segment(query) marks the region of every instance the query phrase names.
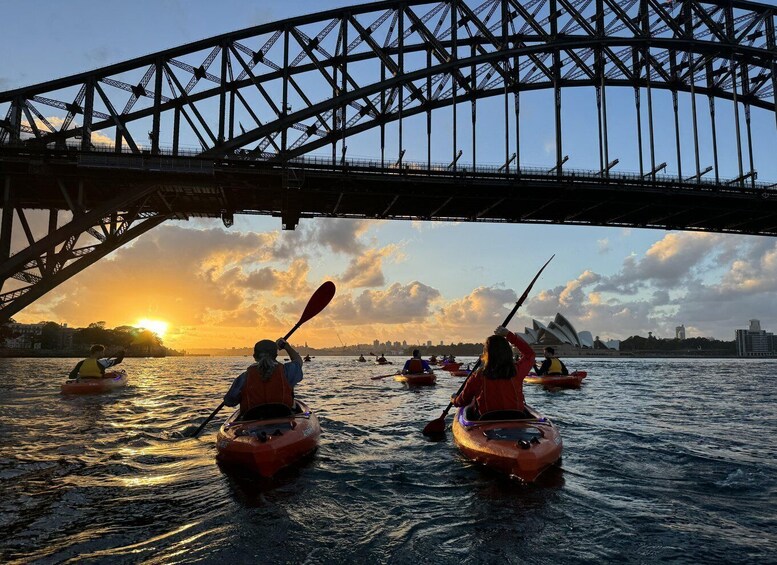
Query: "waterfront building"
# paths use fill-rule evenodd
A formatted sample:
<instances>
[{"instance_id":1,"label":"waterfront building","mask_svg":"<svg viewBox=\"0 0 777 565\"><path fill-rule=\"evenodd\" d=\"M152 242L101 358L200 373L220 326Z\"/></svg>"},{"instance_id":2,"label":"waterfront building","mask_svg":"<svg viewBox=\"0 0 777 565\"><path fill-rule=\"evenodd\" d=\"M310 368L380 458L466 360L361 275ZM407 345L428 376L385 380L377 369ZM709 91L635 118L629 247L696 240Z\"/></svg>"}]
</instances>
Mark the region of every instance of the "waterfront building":
<instances>
[{"instance_id":1,"label":"waterfront building","mask_svg":"<svg viewBox=\"0 0 777 565\"><path fill-rule=\"evenodd\" d=\"M681 340L685 340L686 338L686 334L685 330L684 325L677 326L675 329L675 339Z\"/></svg>"},{"instance_id":2,"label":"waterfront building","mask_svg":"<svg viewBox=\"0 0 777 565\"><path fill-rule=\"evenodd\" d=\"M752 319L750 323L749 329L737 329L735 332L737 355L745 357L760 356L768 356L777 355L777 337L772 333L761 329L760 320Z\"/></svg>"},{"instance_id":3,"label":"waterfront building","mask_svg":"<svg viewBox=\"0 0 777 565\"><path fill-rule=\"evenodd\" d=\"M531 345L557 346L567 344L576 348L591 349L596 348L592 334L588 331L577 332L571 322L560 313L557 313L554 319L545 324L535 319L532 322L532 327L525 327L523 332L518 334Z\"/></svg>"}]
</instances>

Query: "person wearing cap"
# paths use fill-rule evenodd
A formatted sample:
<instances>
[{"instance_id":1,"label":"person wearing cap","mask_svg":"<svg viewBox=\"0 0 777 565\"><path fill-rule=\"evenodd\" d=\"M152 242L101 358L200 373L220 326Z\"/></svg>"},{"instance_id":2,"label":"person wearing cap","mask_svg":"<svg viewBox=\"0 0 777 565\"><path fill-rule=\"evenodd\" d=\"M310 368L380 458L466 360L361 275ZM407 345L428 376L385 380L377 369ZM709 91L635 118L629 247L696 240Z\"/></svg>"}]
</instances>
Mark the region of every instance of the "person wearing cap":
<instances>
[{"instance_id":1,"label":"person wearing cap","mask_svg":"<svg viewBox=\"0 0 777 565\"><path fill-rule=\"evenodd\" d=\"M293 389L303 378L302 366L303 362L301 356L289 343L282 339L275 341L265 339L255 343L253 355L255 362L236 378L224 398L224 404L231 407L240 405L241 414L246 414L254 408L268 404L284 405L291 409L294 405ZM290 361L285 363L277 362L278 349L284 349L289 356Z\"/></svg>"},{"instance_id":2,"label":"person wearing cap","mask_svg":"<svg viewBox=\"0 0 777 565\"><path fill-rule=\"evenodd\" d=\"M412 358L407 360L402 370L402 374L415 374L432 373L432 370L428 362L422 359L420 353L419 349L413 350Z\"/></svg>"}]
</instances>

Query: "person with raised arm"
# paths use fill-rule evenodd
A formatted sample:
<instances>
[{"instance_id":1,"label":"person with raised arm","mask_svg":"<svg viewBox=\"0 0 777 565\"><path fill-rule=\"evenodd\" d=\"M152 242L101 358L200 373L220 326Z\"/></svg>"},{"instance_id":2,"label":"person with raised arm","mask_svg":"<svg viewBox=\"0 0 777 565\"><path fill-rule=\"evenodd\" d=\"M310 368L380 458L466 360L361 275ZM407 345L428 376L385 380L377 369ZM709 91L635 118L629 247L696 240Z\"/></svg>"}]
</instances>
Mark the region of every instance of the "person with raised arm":
<instances>
[{"instance_id":1,"label":"person with raised arm","mask_svg":"<svg viewBox=\"0 0 777 565\"><path fill-rule=\"evenodd\" d=\"M524 411L525 405L523 390L523 380L534 366L535 354L527 342L500 325L495 329L494 334L485 340L482 358L482 365L469 378L460 394L452 396L451 403L457 407L467 406L474 401L477 413L481 419L491 413L506 411ZM518 363L514 362L511 344L520 351L521 357Z\"/></svg>"}]
</instances>

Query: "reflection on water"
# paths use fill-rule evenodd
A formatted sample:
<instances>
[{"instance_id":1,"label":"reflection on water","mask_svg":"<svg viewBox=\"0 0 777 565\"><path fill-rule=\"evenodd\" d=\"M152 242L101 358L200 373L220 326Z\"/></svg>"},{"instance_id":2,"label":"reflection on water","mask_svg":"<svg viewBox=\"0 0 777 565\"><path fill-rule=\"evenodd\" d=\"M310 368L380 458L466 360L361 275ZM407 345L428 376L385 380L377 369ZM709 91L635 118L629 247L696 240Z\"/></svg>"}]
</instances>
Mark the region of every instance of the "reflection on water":
<instances>
[{"instance_id":1,"label":"reflection on water","mask_svg":"<svg viewBox=\"0 0 777 565\"><path fill-rule=\"evenodd\" d=\"M752 360L567 360L570 368L589 370L589 376L580 390L548 390L528 384L526 399L557 423L564 439L563 463L532 485L522 486L470 462L456 450L449 431L446 441L430 442L419 431L438 416L462 380L439 370L436 387L409 388L391 379L371 380L386 369L349 358L319 358L305 365L305 379L297 391L319 415L323 432L319 450L302 465L265 482L221 468L215 462L215 431L230 412L225 408L197 439L189 437L218 404L230 383L248 362L243 358L126 359L129 387L99 396L61 396L58 389L74 360L0 360L0 561L55 563L72 561L161 563L207 561L328 563L345 561L391 563L623 561L653 563L658 562L768 561L777 549L774 503L777 498L777 393L773 378L777 362Z\"/></svg>"}]
</instances>

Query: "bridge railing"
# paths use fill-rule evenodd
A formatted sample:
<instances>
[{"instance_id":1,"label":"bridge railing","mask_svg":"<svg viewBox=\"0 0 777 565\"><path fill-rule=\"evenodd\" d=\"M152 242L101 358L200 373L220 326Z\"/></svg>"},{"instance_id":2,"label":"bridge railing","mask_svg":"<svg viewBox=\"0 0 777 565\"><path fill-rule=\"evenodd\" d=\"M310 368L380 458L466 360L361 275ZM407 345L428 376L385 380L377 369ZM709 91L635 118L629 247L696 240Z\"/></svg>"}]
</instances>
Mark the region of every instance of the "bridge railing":
<instances>
[{"instance_id":1,"label":"bridge railing","mask_svg":"<svg viewBox=\"0 0 777 565\"><path fill-rule=\"evenodd\" d=\"M328 156L311 154L283 161L274 153L259 153L246 149L237 149L231 154L222 158L202 157L196 148L161 148L155 155L147 148L138 153L124 145L119 152L112 144L93 144L91 150L85 151L78 145L68 145L64 148L40 147L23 143L1 145L22 153L29 151L63 153L76 156L80 166L152 170L212 174L215 165L234 166L257 164L280 168L295 168L343 173L352 172L408 176L426 176L501 180L532 179L541 180L562 179L569 182L640 186L655 184L666 187L715 191L755 191L770 195L777 194L777 183L757 181L757 172L740 179L722 178L718 180L693 177L689 179L666 174L639 173L634 171L602 172L583 169L563 168L560 173L553 168L536 166L509 166L490 164L473 166L466 163L454 166L445 163L407 160L388 162L379 159L351 158L335 162Z\"/></svg>"}]
</instances>

